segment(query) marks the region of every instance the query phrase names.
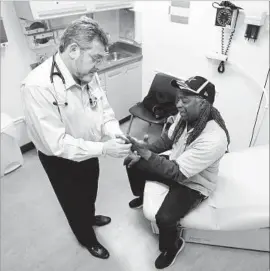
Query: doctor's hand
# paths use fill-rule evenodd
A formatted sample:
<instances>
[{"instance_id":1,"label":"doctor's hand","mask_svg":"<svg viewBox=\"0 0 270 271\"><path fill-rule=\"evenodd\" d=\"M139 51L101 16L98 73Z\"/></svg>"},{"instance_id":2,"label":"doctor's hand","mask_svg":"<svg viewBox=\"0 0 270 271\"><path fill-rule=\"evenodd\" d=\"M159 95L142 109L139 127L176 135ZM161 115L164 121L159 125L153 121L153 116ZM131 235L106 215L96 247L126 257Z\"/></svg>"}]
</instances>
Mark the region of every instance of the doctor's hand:
<instances>
[{"instance_id":1,"label":"doctor's hand","mask_svg":"<svg viewBox=\"0 0 270 271\"><path fill-rule=\"evenodd\" d=\"M130 144L130 142L128 138L123 134L116 134L115 137L116 138L121 140L121 143L126 144Z\"/></svg>"},{"instance_id":2,"label":"doctor's hand","mask_svg":"<svg viewBox=\"0 0 270 271\"><path fill-rule=\"evenodd\" d=\"M103 149L103 153L115 158L120 158L125 157L129 154L131 146L131 144L123 144L123 140L121 139L111 139L105 142L104 141Z\"/></svg>"},{"instance_id":3,"label":"doctor's hand","mask_svg":"<svg viewBox=\"0 0 270 271\"><path fill-rule=\"evenodd\" d=\"M123 164L129 168L130 168L139 161L141 157L138 155L136 151L132 152L125 158L125 159Z\"/></svg>"},{"instance_id":4,"label":"doctor's hand","mask_svg":"<svg viewBox=\"0 0 270 271\"><path fill-rule=\"evenodd\" d=\"M128 135L127 137L131 143L132 145L132 151L136 151L138 155L142 157L147 160L150 158L151 154L152 154L150 150L148 150L148 135L145 135L143 140L139 140L135 138Z\"/></svg>"}]
</instances>

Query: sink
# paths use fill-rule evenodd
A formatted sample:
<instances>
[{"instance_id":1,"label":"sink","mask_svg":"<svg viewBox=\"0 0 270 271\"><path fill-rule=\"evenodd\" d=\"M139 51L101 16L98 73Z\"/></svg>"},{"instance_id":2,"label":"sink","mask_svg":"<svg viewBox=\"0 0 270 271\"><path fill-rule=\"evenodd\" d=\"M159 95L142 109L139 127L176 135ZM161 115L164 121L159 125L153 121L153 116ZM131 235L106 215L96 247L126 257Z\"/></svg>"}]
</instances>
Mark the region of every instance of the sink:
<instances>
[{"instance_id":1,"label":"sink","mask_svg":"<svg viewBox=\"0 0 270 271\"><path fill-rule=\"evenodd\" d=\"M107 60L105 61L117 61L131 56L131 54L124 52L112 52L108 54L105 59Z\"/></svg>"}]
</instances>

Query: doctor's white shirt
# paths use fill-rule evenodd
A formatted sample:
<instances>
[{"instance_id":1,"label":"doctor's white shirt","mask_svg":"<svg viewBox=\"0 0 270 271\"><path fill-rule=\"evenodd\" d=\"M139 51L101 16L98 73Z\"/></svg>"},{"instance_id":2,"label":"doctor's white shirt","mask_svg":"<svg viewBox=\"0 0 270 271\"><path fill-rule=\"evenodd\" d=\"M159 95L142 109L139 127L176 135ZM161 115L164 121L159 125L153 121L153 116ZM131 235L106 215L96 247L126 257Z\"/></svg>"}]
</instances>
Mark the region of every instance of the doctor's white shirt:
<instances>
[{"instance_id":1,"label":"doctor's white shirt","mask_svg":"<svg viewBox=\"0 0 270 271\"><path fill-rule=\"evenodd\" d=\"M62 60L58 52L54 58L65 80L65 86L59 76L53 76L54 84L51 83L50 76L52 64L52 58L48 59L32 71L30 73L22 83L21 88L23 102L26 121L29 137L37 149L46 155L51 156L57 156L79 162L94 157L98 157L103 155L103 140L105 136L112 138L117 134L123 134L116 119L113 111L109 104L105 93L100 85L99 79L97 74L94 75L92 80L89 84L82 87L76 83L71 74ZM91 107L89 98L92 94L97 99L97 103L95 107ZM59 105L59 108L55 103L56 101ZM67 107L63 104L67 102Z\"/></svg>"}]
</instances>

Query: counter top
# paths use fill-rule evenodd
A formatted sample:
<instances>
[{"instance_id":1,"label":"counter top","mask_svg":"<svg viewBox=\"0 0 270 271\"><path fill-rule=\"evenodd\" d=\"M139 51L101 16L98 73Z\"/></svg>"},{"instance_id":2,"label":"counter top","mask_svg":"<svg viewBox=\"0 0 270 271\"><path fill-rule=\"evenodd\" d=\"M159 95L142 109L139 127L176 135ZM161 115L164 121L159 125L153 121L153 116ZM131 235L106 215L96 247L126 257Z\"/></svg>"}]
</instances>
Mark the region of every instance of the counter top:
<instances>
[{"instance_id":1,"label":"counter top","mask_svg":"<svg viewBox=\"0 0 270 271\"><path fill-rule=\"evenodd\" d=\"M116 68L119 68L126 65L139 61L143 58L142 54L134 54L129 57L125 58L124 58L120 60L108 62L106 62L100 66L98 70L98 74L101 74L110 70L112 70Z\"/></svg>"},{"instance_id":2,"label":"counter top","mask_svg":"<svg viewBox=\"0 0 270 271\"><path fill-rule=\"evenodd\" d=\"M109 50L110 52L114 52L123 53L127 55L127 57L115 60L105 60L102 64L98 66L98 74L100 74L116 68L117 68L139 61L143 58L141 48L134 45L122 42L116 42L112 45L111 45ZM42 63L34 63L30 65L32 70L33 69Z\"/></svg>"},{"instance_id":3,"label":"counter top","mask_svg":"<svg viewBox=\"0 0 270 271\"><path fill-rule=\"evenodd\" d=\"M126 57L116 60L106 60L98 67L99 69L98 73L102 73L112 69L118 68L122 66L127 65L134 62L140 61L142 58L142 51L141 47L136 46L136 45L119 41L112 44L109 48L109 54L113 54L113 52L117 52L117 53L125 55Z\"/></svg>"}]
</instances>

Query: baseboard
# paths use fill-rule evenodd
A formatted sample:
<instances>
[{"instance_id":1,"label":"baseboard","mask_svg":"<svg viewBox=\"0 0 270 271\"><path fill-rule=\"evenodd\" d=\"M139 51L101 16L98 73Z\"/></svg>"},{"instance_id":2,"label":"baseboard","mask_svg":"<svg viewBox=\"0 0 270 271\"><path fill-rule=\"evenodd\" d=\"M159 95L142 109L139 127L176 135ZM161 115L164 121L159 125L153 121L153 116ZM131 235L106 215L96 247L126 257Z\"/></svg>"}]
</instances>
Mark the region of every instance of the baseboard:
<instances>
[{"instance_id":1,"label":"baseboard","mask_svg":"<svg viewBox=\"0 0 270 271\"><path fill-rule=\"evenodd\" d=\"M130 114L129 116L128 116L124 118L119 121L119 124L122 124L130 120L131 116Z\"/></svg>"},{"instance_id":2,"label":"baseboard","mask_svg":"<svg viewBox=\"0 0 270 271\"><path fill-rule=\"evenodd\" d=\"M35 147L33 143L31 142L28 143L20 147L22 153L25 153L31 150L35 149Z\"/></svg>"}]
</instances>

